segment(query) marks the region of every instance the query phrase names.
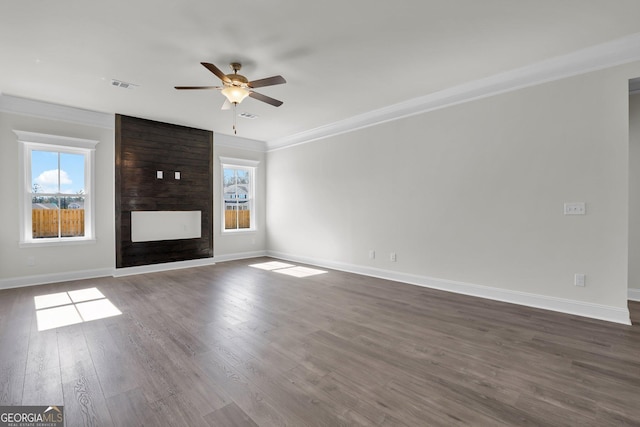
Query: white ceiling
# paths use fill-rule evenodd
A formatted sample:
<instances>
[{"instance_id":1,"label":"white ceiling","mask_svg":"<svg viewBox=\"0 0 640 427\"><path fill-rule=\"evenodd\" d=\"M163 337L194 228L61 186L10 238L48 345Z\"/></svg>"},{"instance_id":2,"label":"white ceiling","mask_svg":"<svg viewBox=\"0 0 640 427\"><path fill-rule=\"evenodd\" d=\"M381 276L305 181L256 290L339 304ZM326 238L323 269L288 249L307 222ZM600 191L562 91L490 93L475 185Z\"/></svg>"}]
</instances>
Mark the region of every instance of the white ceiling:
<instances>
[{"instance_id":1,"label":"white ceiling","mask_svg":"<svg viewBox=\"0 0 640 427\"><path fill-rule=\"evenodd\" d=\"M279 139L394 104L640 32L640 2L636 0L400 0L326 0L313 2L288 0L237 0L230 3L212 0L147 0L98 2L83 0L5 0L0 11L0 93L110 113L118 113L206 129L225 134L232 134L232 112L219 110L225 98L217 91L175 91L174 85L219 85L219 80L199 63L210 61L226 72L229 61L243 62L242 74L253 80L279 74L288 79L285 85L261 88L257 91L285 102L279 109L247 97L237 110L259 115L255 120L238 118L238 136L264 141ZM111 86L111 78L140 85L132 91Z\"/></svg>"}]
</instances>

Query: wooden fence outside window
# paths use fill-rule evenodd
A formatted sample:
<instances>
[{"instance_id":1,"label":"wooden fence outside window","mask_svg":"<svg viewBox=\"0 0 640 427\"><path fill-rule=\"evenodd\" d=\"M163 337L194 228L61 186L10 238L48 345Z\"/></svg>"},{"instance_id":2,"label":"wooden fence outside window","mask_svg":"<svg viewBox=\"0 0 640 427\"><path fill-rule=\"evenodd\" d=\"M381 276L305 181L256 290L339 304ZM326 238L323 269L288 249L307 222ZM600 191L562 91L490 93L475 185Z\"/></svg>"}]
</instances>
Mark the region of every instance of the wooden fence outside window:
<instances>
[{"instance_id":1,"label":"wooden fence outside window","mask_svg":"<svg viewBox=\"0 0 640 427\"><path fill-rule=\"evenodd\" d=\"M32 209L32 234L33 238L45 238L58 237L58 215L60 215L60 237L75 237L84 236L84 209ZM251 213L249 210L225 210L225 229L247 229L251 227L250 221Z\"/></svg>"},{"instance_id":2,"label":"wooden fence outside window","mask_svg":"<svg viewBox=\"0 0 640 427\"><path fill-rule=\"evenodd\" d=\"M84 209L32 209L32 238L48 238L57 237L60 230L60 237L75 237L84 236L84 226L85 222L84 217L85 212ZM60 225L58 223L60 217Z\"/></svg>"},{"instance_id":3,"label":"wooden fence outside window","mask_svg":"<svg viewBox=\"0 0 640 427\"><path fill-rule=\"evenodd\" d=\"M250 210L225 210L225 230L236 229L246 229L251 227L250 220Z\"/></svg>"}]
</instances>

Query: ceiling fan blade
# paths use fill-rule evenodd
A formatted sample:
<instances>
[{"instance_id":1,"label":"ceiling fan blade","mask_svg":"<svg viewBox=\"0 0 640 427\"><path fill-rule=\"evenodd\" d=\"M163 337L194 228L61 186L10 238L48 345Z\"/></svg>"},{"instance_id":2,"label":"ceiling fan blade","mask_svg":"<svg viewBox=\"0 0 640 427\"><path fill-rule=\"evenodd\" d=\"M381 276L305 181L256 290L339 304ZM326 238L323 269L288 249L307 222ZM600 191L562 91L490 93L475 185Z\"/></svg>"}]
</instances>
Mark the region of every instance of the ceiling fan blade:
<instances>
[{"instance_id":1,"label":"ceiling fan blade","mask_svg":"<svg viewBox=\"0 0 640 427\"><path fill-rule=\"evenodd\" d=\"M221 70L211 63L202 62L200 63L204 66L210 71L222 80L223 82L231 84L232 83L231 81Z\"/></svg>"},{"instance_id":2,"label":"ceiling fan blade","mask_svg":"<svg viewBox=\"0 0 640 427\"><path fill-rule=\"evenodd\" d=\"M248 87L255 88L267 86L282 84L286 83L286 81L282 76L278 75L279 76L275 76L267 78L252 81L248 83Z\"/></svg>"},{"instance_id":3,"label":"ceiling fan blade","mask_svg":"<svg viewBox=\"0 0 640 427\"><path fill-rule=\"evenodd\" d=\"M253 98L277 107L281 106L284 102L275 99L256 92L250 91L249 96Z\"/></svg>"},{"instance_id":4,"label":"ceiling fan blade","mask_svg":"<svg viewBox=\"0 0 640 427\"><path fill-rule=\"evenodd\" d=\"M209 89L211 90L216 89L220 89L223 87L217 86L175 86L175 89L182 90L194 90Z\"/></svg>"},{"instance_id":5,"label":"ceiling fan blade","mask_svg":"<svg viewBox=\"0 0 640 427\"><path fill-rule=\"evenodd\" d=\"M226 99L221 108L221 110L230 110L232 106L231 102L227 99Z\"/></svg>"}]
</instances>

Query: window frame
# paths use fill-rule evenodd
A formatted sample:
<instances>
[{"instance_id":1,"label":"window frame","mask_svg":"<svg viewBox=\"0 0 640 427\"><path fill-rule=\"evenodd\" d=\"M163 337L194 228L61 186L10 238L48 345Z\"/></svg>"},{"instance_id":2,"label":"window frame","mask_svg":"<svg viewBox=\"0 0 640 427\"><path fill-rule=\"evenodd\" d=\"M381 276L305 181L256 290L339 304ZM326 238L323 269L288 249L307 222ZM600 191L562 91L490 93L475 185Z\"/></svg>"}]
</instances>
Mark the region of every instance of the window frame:
<instances>
[{"instance_id":1,"label":"window frame","mask_svg":"<svg viewBox=\"0 0 640 427\"><path fill-rule=\"evenodd\" d=\"M19 154L19 171L20 177L19 181L20 213L20 238L19 247L54 246L72 244L95 243L95 148L100 141L63 136L13 130L17 136L17 140L20 145ZM74 237L55 237L34 239L32 235L32 181L32 155L32 151L47 151L60 153L79 154L84 155L84 185L85 235Z\"/></svg>"},{"instance_id":2,"label":"window frame","mask_svg":"<svg viewBox=\"0 0 640 427\"><path fill-rule=\"evenodd\" d=\"M259 161L225 157L219 157L220 161L220 183L221 219L221 233L227 234L255 232L257 230L256 215L256 179ZM244 228L226 229L225 219L226 211L226 205L224 187L224 169L236 169L248 171L250 179L249 192L250 228Z\"/></svg>"}]
</instances>

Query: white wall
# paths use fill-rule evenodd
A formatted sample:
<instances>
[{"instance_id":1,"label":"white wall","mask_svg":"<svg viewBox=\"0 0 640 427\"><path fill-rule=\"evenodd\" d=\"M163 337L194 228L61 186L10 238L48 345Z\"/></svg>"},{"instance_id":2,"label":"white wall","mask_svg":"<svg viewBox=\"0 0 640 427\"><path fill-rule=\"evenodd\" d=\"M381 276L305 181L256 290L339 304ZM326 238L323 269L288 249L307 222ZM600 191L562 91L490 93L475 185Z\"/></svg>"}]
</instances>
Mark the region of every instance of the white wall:
<instances>
[{"instance_id":1,"label":"white wall","mask_svg":"<svg viewBox=\"0 0 640 427\"><path fill-rule=\"evenodd\" d=\"M246 149L245 146L259 146L263 143L220 134L214 134L214 254L216 259L222 260L254 255L263 255L266 249L266 165L265 152L254 149ZM227 233L222 233L222 185L222 172L220 162L220 157L226 157L257 161L259 162L256 172L255 204L256 212L256 224L257 228L255 231Z\"/></svg>"},{"instance_id":2,"label":"white wall","mask_svg":"<svg viewBox=\"0 0 640 427\"><path fill-rule=\"evenodd\" d=\"M269 251L274 255L473 294L628 323L627 296L628 134L628 78L639 71L638 63L527 88L268 153L267 192L267 233ZM586 216L563 216L563 202L583 201L587 203ZM586 273L586 288L573 286L574 273ZM397 252L397 262L389 261L389 252ZM376 249L376 259L368 259L369 249Z\"/></svg>"},{"instance_id":3,"label":"white wall","mask_svg":"<svg viewBox=\"0 0 640 427\"><path fill-rule=\"evenodd\" d=\"M640 300L640 94L636 94L629 97L629 126L630 130L629 141L629 163L630 167L629 174L629 275L629 299Z\"/></svg>"},{"instance_id":4,"label":"white wall","mask_svg":"<svg viewBox=\"0 0 640 427\"><path fill-rule=\"evenodd\" d=\"M215 134L214 165L219 173L219 156L259 160L257 196L257 232L224 235L221 230L220 175L214 177L214 258L223 260L267 252L276 255L410 282L622 322L626 319L627 275L635 276L628 268L629 246L629 133L628 78L640 76L639 62L540 85L264 154L245 140ZM113 130L57 120L0 112L0 193L4 209L0 209L0 288L110 270L114 267ZM91 245L22 249L18 247L18 147L13 129L101 140L96 152L97 244ZM565 201L586 201L588 215L567 217L561 213ZM587 274L587 287L579 288L572 285L575 272ZM389 261L388 254L396 251L397 262ZM27 266L28 257L35 257L36 266ZM368 259L369 249L376 250L376 259Z\"/></svg>"},{"instance_id":5,"label":"white wall","mask_svg":"<svg viewBox=\"0 0 640 427\"><path fill-rule=\"evenodd\" d=\"M2 207L0 211L0 289L21 286L113 274L115 267L114 190L114 132L109 115L28 100L0 96L0 192ZM96 150L96 244L90 244L29 248L19 248L19 180L18 161L19 145L13 130L18 130L99 140ZM265 156L262 143L229 136L214 134L214 255L213 262L265 254L266 249L265 216ZM257 170L256 209L257 231L222 234L221 187L220 156L260 161ZM167 264L134 270L139 271L172 267ZM94 121L104 125L100 126L77 123ZM21 113L6 112L16 106ZM30 257L34 259L35 265L28 265ZM27 114L22 111L33 110Z\"/></svg>"},{"instance_id":6,"label":"white wall","mask_svg":"<svg viewBox=\"0 0 640 427\"><path fill-rule=\"evenodd\" d=\"M0 288L25 284L40 283L67 278L104 275L113 268L115 260L113 187L114 183L114 137L113 130L59 121L6 113L0 113L0 193L2 197L2 209L0 209ZM95 156L95 196L96 242L92 244L66 245L62 246L18 248L19 238L19 188L20 179L18 167L19 144L13 130L17 130L98 140ZM34 259L36 265L28 266L29 257Z\"/></svg>"}]
</instances>

